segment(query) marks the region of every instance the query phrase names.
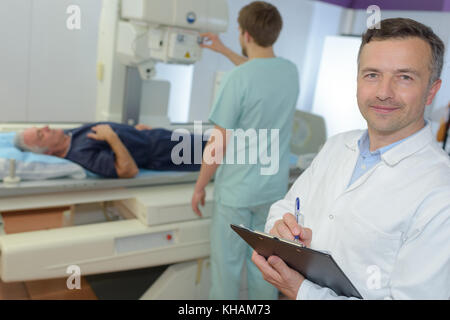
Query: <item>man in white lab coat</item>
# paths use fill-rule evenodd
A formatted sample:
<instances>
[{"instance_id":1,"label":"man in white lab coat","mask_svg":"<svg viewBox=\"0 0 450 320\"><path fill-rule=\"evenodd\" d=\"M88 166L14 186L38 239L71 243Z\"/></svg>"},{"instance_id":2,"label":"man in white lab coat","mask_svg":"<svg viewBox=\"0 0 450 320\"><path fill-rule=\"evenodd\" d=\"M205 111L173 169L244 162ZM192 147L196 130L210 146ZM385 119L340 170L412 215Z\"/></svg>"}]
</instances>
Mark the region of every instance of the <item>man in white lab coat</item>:
<instances>
[{"instance_id":1,"label":"man in white lab coat","mask_svg":"<svg viewBox=\"0 0 450 320\"><path fill-rule=\"evenodd\" d=\"M365 299L450 299L450 159L435 142L429 125L424 119L425 106L430 105L441 85L440 75L443 65L444 45L431 29L413 20L397 18L381 20L381 29L369 29L363 36L358 59L357 96L359 108L368 125L368 130L347 132L330 138L310 166L298 179L284 198L272 205L264 231L292 240L296 234L310 248L329 251L337 263ZM271 256L267 260L253 251L252 260L262 272L264 279L276 287L291 299L346 299L329 288L322 287L306 279L298 272L290 268L279 257ZM300 197L304 216L304 227L298 226L292 213L296 197Z\"/></svg>"}]
</instances>

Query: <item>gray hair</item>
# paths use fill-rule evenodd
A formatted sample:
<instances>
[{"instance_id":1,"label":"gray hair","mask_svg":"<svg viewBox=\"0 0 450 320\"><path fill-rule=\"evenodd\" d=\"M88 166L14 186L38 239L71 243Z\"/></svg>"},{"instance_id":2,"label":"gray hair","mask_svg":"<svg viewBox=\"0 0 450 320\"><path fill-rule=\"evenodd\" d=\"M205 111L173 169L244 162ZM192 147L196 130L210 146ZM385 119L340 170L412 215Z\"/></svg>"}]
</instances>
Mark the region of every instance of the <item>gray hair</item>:
<instances>
[{"instance_id":1,"label":"gray hair","mask_svg":"<svg viewBox=\"0 0 450 320\"><path fill-rule=\"evenodd\" d=\"M31 152L41 154L43 154L49 149L35 146L30 146L25 143L24 137L24 133L23 131L21 132L17 132L14 138L14 146L20 150L23 151L27 152Z\"/></svg>"}]
</instances>

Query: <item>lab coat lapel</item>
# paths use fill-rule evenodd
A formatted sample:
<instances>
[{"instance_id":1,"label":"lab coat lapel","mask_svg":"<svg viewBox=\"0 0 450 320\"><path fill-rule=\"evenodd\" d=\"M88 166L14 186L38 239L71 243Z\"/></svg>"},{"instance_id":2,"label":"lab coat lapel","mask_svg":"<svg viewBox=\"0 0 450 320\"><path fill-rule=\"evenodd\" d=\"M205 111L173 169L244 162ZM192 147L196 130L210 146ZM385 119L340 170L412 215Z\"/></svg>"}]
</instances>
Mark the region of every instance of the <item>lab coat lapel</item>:
<instances>
[{"instance_id":1,"label":"lab coat lapel","mask_svg":"<svg viewBox=\"0 0 450 320\"><path fill-rule=\"evenodd\" d=\"M382 163L379 163L377 164L367 172L360 177L352 184L346 189L345 193L350 192L357 188L367 181L367 180L380 165Z\"/></svg>"},{"instance_id":2,"label":"lab coat lapel","mask_svg":"<svg viewBox=\"0 0 450 320\"><path fill-rule=\"evenodd\" d=\"M359 136L354 136L349 139L346 143L346 148L347 148L344 161L342 161L342 166L338 169L341 171L335 174L341 177L337 182L339 184L338 191L336 199L340 197L343 194L348 191L347 188L351 178L358 159L359 154L359 150L357 146L357 142L361 135L357 135Z\"/></svg>"}]
</instances>

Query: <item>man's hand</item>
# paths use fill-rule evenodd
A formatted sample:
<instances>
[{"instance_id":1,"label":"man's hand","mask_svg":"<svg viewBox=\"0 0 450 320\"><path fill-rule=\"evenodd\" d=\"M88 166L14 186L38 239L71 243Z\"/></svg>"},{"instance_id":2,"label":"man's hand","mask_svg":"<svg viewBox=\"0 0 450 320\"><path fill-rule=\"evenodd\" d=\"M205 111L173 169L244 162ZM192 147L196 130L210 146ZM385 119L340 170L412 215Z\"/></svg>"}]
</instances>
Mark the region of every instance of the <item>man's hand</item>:
<instances>
[{"instance_id":1,"label":"man's hand","mask_svg":"<svg viewBox=\"0 0 450 320\"><path fill-rule=\"evenodd\" d=\"M135 129L140 130L138 131L147 130L152 130L152 127L149 126L144 124L137 124L136 126L135 124Z\"/></svg>"},{"instance_id":2,"label":"man's hand","mask_svg":"<svg viewBox=\"0 0 450 320\"><path fill-rule=\"evenodd\" d=\"M204 42L199 45L203 48L207 48L219 53L225 54L227 47L223 44L218 35L210 32L206 33L204 33L200 34L201 37L206 38L207 41L211 42L209 45Z\"/></svg>"},{"instance_id":3,"label":"man's hand","mask_svg":"<svg viewBox=\"0 0 450 320\"><path fill-rule=\"evenodd\" d=\"M273 227L270 231L270 234L274 235L278 237L290 240L294 240L295 235L299 235L300 241L308 247L310 247L312 239L312 230L308 228L301 227L297 222L293 214L289 213L285 213L282 219L276 221Z\"/></svg>"},{"instance_id":4,"label":"man's hand","mask_svg":"<svg viewBox=\"0 0 450 320\"><path fill-rule=\"evenodd\" d=\"M266 260L263 256L259 255L256 251L253 251L252 258L253 263L258 267L262 274L264 279L265 280L274 286L286 296L290 299L295 300L297 296L298 291L301 285L305 279L301 274L287 266L282 259L276 256L271 256Z\"/></svg>"},{"instance_id":5,"label":"man's hand","mask_svg":"<svg viewBox=\"0 0 450 320\"><path fill-rule=\"evenodd\" d=\"M286 265L283 260L276 256L270 256L267 260L255 251L253 251L252 260L261 272L265 280L274 286L290 299L296 299L298 291L305 278L299 273ZM282 219L276 221L269 233L278 237L290 240L294 240L295 236L299 235L300 241L308 247L310 247L312 239L312 230L298 225L294 215L290 213L285 213Z\"/></svg>"},{"instance_id":6,"label":"man's hand","mask_svg":"<svg viewBox=\"0 0 450 320\"><path fill-rule=\"evenodd\" d=\"M116 134L109 125L98 125L91 128L93 132L92 132L87 135L90 138L101 141L111 141L111 139L117 136Z\"/></svg>"},{"instance_id":7,"label":"man's hand","mask_svg":"<svg viewBox=\"0 0 450 320\"><path fill-rule=\"evenodd\" d=\"M239 65L248 61L248 58L242 56L234 52L229 48L223 44L218 35L213 33L203 33L199 35L205 39L208 43L203 42L203 43L199 45L203 48L207 48L214 51L224 55L226 57L235 65Z\"/></svg>"},{"instance_id":8,"label":"man's hand","mask_svg":"<svg viewBox=\"0 0 450 320\"><path fill-rule=\"evenodd\" d=\"M134 160L125 146L122 142L117 134L113 130L110 125L98 125L91 128L93 132L92 132L87 135L89 138L101 141L106 141L109 145L114 153L115 157L114 165L116 170L117 176L120 178L133 178L140 172Z\"/></svg>"},{"instance_id":9,"label":"man's hand","mask_svg":"<svg viewBox=\"0 0 450 320\"><path fill-rule=\"evenodd\" d=\"M191 203L193 211L200 217L203 215L199 209L199 204L200 202L203 207L205 205L205 201L206 193L204 189L201 189L197 190L197 187L194 191L194 192Z\"/></svg>"}]
</instances>

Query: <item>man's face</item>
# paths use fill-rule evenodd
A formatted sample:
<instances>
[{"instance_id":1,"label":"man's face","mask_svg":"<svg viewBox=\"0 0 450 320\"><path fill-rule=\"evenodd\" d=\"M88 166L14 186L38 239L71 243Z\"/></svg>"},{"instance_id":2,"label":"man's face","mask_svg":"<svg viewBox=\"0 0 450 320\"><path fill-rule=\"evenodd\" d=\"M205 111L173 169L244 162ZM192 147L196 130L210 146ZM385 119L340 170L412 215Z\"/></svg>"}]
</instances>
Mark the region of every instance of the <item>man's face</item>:
<instances>
[{"instance_id":1,"label":"man's face","mask_svg":"<svg viewBox=\"0 0 450 320\"><path fill-rule=\"evenodd\" d=\"M63 130L59 129L52 129L47 126L46 127L40 128L33 127L25 130L23 134L24 134L24 142L29 146L35 147L44 148L48 149L46 153L50 154L64 142L64 134Z\"/></svg>"},{"instance_id":2,"label":"man's face","mask_svg":"<svg viewBox=\"0 0 450 320\"><path fill-rule=\"evenodd\" d=\"M383 135L398 134L406 137L421 129L424 125L423 115L425 106L431 103L440 86L440 80L429 86L431 73L429 66L431 59L431 47L423 40L416 37L411 37L404 39L392 39L377 41L371 41L362 48L358 73L357 98L360 111L367 122L369 129Z\"/></svg>"}]
</instances>

